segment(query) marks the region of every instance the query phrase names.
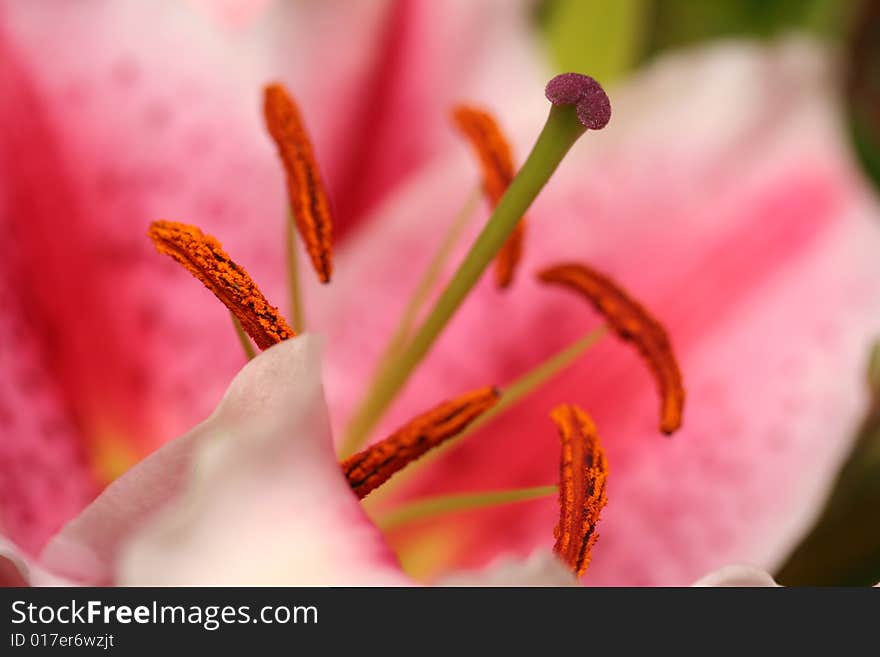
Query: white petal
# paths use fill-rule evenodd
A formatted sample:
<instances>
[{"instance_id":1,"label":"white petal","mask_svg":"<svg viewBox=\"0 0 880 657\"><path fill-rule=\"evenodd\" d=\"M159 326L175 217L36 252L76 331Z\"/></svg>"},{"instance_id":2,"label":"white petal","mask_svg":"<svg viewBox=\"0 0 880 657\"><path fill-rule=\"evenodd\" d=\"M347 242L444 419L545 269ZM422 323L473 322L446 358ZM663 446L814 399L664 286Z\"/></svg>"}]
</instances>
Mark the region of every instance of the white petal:
<instances>
[{"instance_id":1,"label":"white petal","mask_svg":"<svg viewBox=\"0 0 880 657\"><path fill-rule=\"evenodd\" d=\"M775 587L779 586L768 572L755 567L746 565L727 565L703 577L694 584L695 587Z\"/></svg>"},{"instance_id":2,"label":"white petal","mask_svg":"<svg viewBox=\"0 0 880 657\"><path fill-rule=\"evenodd\" d=\"M529 587L557 587L578 586L578 580L568 567L551 552L537 549L528 559L523 560L506 557L500 558L483 570L465 571L455 573L436 582L437 586L477 586L500 587L508 586Z\"/></svg>"},{"instance_id":3,"label":"white petal","mask_svg":"<svg viewBox=\"0 0 880 657\"><path fill-rule=\"evenodd\" d=\"M214 415L196 429L192 471L182 495L137 532L123 549L119 582L126 585L345 585L408 584L375 526L370 523L341 472L333 450L320 376L319 344L315 338L302 336L273 347L248 365L236 379Z\"/></svg>"}]
</instances>

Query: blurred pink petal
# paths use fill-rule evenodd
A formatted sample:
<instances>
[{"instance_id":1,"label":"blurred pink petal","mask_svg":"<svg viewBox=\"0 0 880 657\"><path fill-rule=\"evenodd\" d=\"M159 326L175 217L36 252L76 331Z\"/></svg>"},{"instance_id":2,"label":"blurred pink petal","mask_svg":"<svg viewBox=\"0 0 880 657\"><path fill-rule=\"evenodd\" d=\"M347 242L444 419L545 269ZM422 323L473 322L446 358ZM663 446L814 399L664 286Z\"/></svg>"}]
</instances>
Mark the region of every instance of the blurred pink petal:
<instances>
[{"instance_id":1,"label":"blurred pink petal","mask_svg":"<svg viewBox=\"0 0 880 657\"><path fill-rule=\"evenodd\" d=\"M15 247L0 260L0 275L10 284L2 299L1 349L5 375L0 385L0 423L11 437L3 442L1 529L32 554L107 482L143 455L206 417L243 361L225 312L208 293L155 253L143 234L151 219L183 219L217 235L277 304L285 301L282 234L286 201L281 168L260 120L261 85L276 78L287 84L300 100L340 212L340 235L449 143L443 112L454 100L473 91L512 98L529 53L517 7L505 2L351 2L317 0L277 3L199 3L228 17L230 9L241 17L234 25L179 0L84 0L70 4L8 0L0 10L0 232Z\"/></svg>"},{"instance_id":2,"label":"blurred pink petal","mask_svg":"<svg viewBox=\"0 0 880 657\"><path fill-rule=\"evenodd\" d=\"M0 535L0 587L56 586L71 586L72 582L52 574L25 555L13 544Z\"/></svg>"},{"instance_id":3,"label":"blurred pink petal","mask_svg":"<svg viewBox=\"0 0 880 657\"><path fill-rule=\"evenodd\" d=\"M657 402L650 375L632 351L609 338L553 383L473 437L405 491L407 496L554 483L559 447L546 413L559 401L578 402L596 418L610 462L609 497L591 567L584 580L587 584L690 584L706 571L738 560L773 569L807 526L825 495L866 403L862 372L870 341L880 330L880 292L876 254L880 251L880 213L863 191L840 138L825 53L807 42L787 41L768 47L732 42L667 58L612 94L616 115L605 132L586 135L535 204L523 273L560 260L582 259L614 276L666 324L681 362L688 394L683 430L668 440L655 433ZM382 220L344 246L337 258L339 272L320 322L329 335L326 377L332 418L341 427L369 376L371 367L442 230L469 189L475 173L463 156L427 172L380 211ZM381 435L428 402L478 385L507 383L599 322L585 305L566 293L544 289L525 277L508 294L500 294L485 280L437 345L377 434ZM553 499L473 513L392 537L404 554L430 544L433 564L422 566L422 575L484 565L506 549L522 555L551 544L556 511Z\"/></svg>"},{"instance_id":4,"label":"blurred pink petal","mask_svg":"<svg viewBox=\"0 0 880 657\"><path fill-rule=\"evenodd\" d=\"M554 553L544 550L538 550L523 560L506 556L500 557L481 570L456 572L437 581L437 586L476 586L561 587L576 586L578 582L576 577L565 563L560 560Z\"/></svg>"},{"instance_id":5,"label":"blurred pink petal","mask_svg":"<svg viewBox=\"0 0 880 657\"><path fill-rule=\"evenodd\" d=\"M777 587L778 585L770 574L758 568L745 565L728 565L704 576L695 583L694 587Z\"/></svg>"},{"instance_id":6,"label":"blurred pink petal","mask_svg":"<svg viewBox=\"0 0 880 657\"><path fill-rule=\"evenodd\" d=\"M193 6L210 16L222 24L232 28L247 27L272 5L278 0L188 0Z\"/></svg>"}]
</instances>

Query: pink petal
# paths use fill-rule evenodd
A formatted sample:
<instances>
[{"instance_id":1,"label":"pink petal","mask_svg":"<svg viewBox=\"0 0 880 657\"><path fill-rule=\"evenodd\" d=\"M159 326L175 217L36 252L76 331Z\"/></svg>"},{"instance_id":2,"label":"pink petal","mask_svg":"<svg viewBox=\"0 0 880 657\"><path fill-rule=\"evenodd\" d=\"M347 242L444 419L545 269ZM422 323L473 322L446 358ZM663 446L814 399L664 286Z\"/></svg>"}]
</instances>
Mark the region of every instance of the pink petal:
<instances>
[{"instance_id":1,"label":"pink petal","mask_svg":"<svg viewBox=\"0 0 880 657\"><path fill-rule=\"evenodd\" d=\"M60 389L54 380L54 342L41 333L42 322L14 277L6 276L5 266L14 256L10 254L0 260L0 273L5 283L0 290L0 392L0 501L0 531L29 554L36 554L48 536L55 532L97 493L98 487L79 438L77 427Z\"/></svg>"},{"instance_id":2,"label":"pink petal","mask_svg":"<svg viewBox=\"0 0 880 657\"><path fill-rule=\"evenodd\" d=\"M70 586L74 583L49 573L18 550L15 545L0 534L0 587L56 586Z\"/></svg>"},{"instance_id":3,"label":"pink petal","mask_svg":"<svg viewBox=\"0 0 880 657\"><path fill-rule=\"evenodd\" d=\"M245 368L214 415L189 435L194 446L188 478L179 497L137 530L123 548L120 583L129 585L399 585L408 583L374 525L367 519L335 459L321 383L318 343L314 337L302 336L274 347Z\"/></svg>"},{"instance_id":4,"label":"pink petal","mask_svg":"<svg viewBox=\"0 0 880 657\"><path fill-rule=\"evenodd\" d=\"M232 28L240 28L247 27L273 4L276 0L188 0L192 5L218 21L222 25Z\"/></svg>"},{"instance_id":5,"label":"pink petal","mask_svg":"<svg viewBox=\"0 0 880 657\"><path fill-rule=\"evenodd\" d=\"M41 558L43 566L76 580L92 583L120 582L127 584L207 584L404 583L404 579L375 527L368 521L335 460L321 385L318 340L305 334L267 350L243 368L212 415L196 428L159 449L116 481L49 543Z\"/></svg>"},{"instance_id":6,"label":"pink petal","mask_svg":"<svg viewBox=\"0 0 880 657\"><path fill-rule=\"evenodd\" d=\"M12 416L16 429L3 448L10 456L0 487L11 496L0 513L0 523L14 540L34 551L95 492L96 488L169 438L191 427L211 410L243 360L223 307L175 265L157 255L144 236L149 220L167 218L191 222L218 236L276 304L286 299L282 243L286 204L282 171L261 123L260 96L263 83L279 78L296 91L341 211L342 225L355 226L362 210L373 205L451 140L442 115L452 100L473 89L512 98L528 49L516 43L526 17L508 2L449 2L365 3L336 1L276 3L232 31L180 0L86 0L72 4L8 0L0 9L0 229L16 246L0 265L4 279L16 282L16 297L3 303L3 314L29 334L33 346L16 339L16 361L48 360L38 390L8 393L15 380L3 380L2 417ZM29 425L50 422L59 428L58 448L43 448L43 430ZM65 481L71 492L52 491L57 503L48 506L46 489Z\"/></svg>"},{"instance_id":7,"label":"pink petal","mask_svg":"<svg viewBox=\"0 0 880 657\"><path fill-rule=\"evenodd\" d=\"M616 114L605 132L587 135L535 205L522 275L509 294L500 294L485 280L429 357L377 435L436 400L475 386L508 382L599 322L583 301L536 285L528 274L559 259L583 259L615 276L666 323L681 361L688 393L684 429L670 440L657 435L657 399L653 383L634 351L610 338L552 384L483 431L408 490L408 495L547 484L557 479L558 440L546 413L559 401L579 402L595 417L611 463L609 498L586 584L687 584L724 563L744 560L772 570L810 523L866 405L862 371L871 340L880 332L880 290L876 255L880 249L878 211L862 190L841 143L823 54L807 43L787 42L771 47L728 44L667 59L611 95ZM339 254L335 304L321 320L329 335L327 380L334 421L343 424L397 315L443 229L466 194L473 165L450 162L413 185L382 211L383 222ZM508 549L520 554L551 544L557 509L549 499L476 513L395 538L400 550L433 536L434 570L481 566Z\"/></svg>"}]
</instances>

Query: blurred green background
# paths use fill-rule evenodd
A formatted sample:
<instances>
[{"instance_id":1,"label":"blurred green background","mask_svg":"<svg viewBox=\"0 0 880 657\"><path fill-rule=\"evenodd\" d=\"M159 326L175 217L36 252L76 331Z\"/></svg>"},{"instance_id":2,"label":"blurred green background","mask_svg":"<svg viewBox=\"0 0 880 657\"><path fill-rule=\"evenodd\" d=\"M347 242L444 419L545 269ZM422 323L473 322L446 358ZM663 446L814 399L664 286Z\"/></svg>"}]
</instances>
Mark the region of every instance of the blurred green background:
<instances>
[{"instance_id":1,"label":"blurred green background","mask_svg":"<svg viewBox=\"0 0 880 657\"><path fill-rule=\"evenodd\" d=\"M537 16L553 58L560 70L588 70L603 83L611 82L660 51L723 37L744 36L766 38L785 31L805 30L827 39L840 39L845 34L859 3L855 0L545 0L538 5Z\"/></svg>"}]
</instances>

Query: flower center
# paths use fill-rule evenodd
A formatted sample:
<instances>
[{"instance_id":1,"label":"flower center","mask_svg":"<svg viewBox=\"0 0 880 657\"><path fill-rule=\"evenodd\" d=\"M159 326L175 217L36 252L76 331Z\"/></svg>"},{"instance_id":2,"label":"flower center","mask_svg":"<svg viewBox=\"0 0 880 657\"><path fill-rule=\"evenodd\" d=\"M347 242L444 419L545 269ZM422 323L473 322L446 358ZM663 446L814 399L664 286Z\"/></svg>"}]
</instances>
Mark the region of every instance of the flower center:
<instances>
[{"instance_id":1,"label":"flower center","mask_svg":"<svg viewBox=\"0 0 880 657\"><path fill-rule=\"evenodd\" d=\"M504 388L485 387L450 399L414 418L383 440L363 448L371 432L491 262L495 261L496 280L500 289L510 287L523 250L523 215L573 144L588 129L601 129L610 119L610 102L599 84L587 76L566 73L551 80L545 92L552 105L547 122L523 167L515 173L510 147L495 119L487 111L464 105L455 109L452 120L469 142L480 164L483 190L493 209L491 217L421 325L413 329L414 321L450 250L453 237L442 244L389 344L373 382L352 419L342 447L341 468L355 494L362 499L429 452L454 439L459 441L518 401L572 361L606 333L603 326ZM588 567L600 514L606 503L607 461L591 418L577 406L562 404L550 414L561 435L560 485L452 496L412 502L397 509L380 527L453 510L512 502L558 492L561 509L554 550L578 576ZM302 240L320 282L329 283L332 272L332 220L330 204L312 148L296 104L280 84L265 88L264 112L267 129L277 147L286 173L291 216L288 241L295 326L302 327L294 254L296 233ZM247 273L226 254L218 241L192 226L166 221L153 222L148 233L160 252L171 256L205 284L231 312L247 351L250 337L261 350L296 335L274 306L270 305ZM579 262L553 266L537 274L541 281L567 287L586 297L620 339L635 344L656 379L661 398L660 429L669 435L681 426L684 394L680 371L664 327L612 279ZM459 230L469 211L455 225Z\"/></svg>"}]
</instances>

